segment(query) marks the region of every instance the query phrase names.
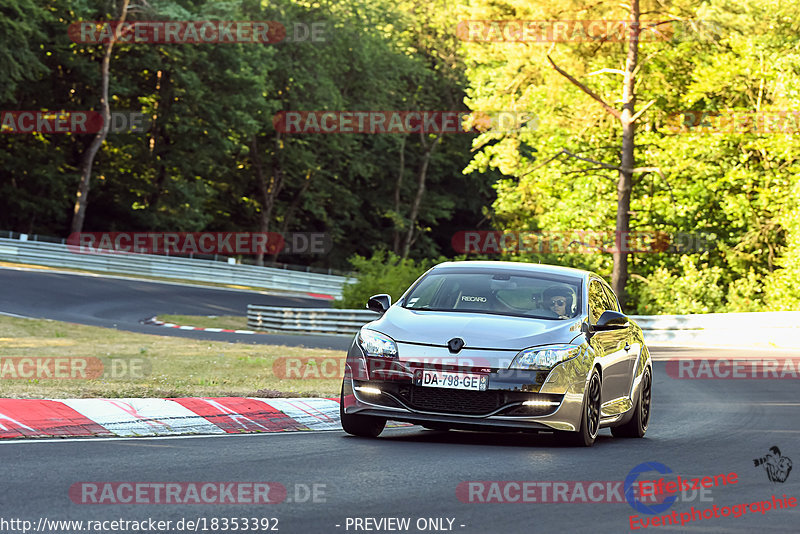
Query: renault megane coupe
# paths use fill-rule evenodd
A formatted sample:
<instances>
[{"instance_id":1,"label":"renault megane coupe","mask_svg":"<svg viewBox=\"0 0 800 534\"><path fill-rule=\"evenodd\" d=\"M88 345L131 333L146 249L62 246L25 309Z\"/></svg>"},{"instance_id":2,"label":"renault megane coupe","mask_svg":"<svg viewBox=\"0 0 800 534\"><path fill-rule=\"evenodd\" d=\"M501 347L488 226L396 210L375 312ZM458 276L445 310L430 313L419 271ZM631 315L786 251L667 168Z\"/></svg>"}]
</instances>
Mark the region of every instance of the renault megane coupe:
<instances>
[{"instance_id":1,"label":"renault megane coupe","mask_svg":"<svg viewBox=\"0 0 800 534\"><path fill-rule=\"evenodd\" d=\"M451 429L555 432L574 445L592 446L600 428L609 427L615 437L643 437L647 429L651 410L652 362L639 325L622 313L616 297L606 282L593 272L549 265L486 261L443 262L423 274L393 306L389 294L371 296L366 307L383 315L362 327L348 351L341 394L341 420L344 431L355 436L376 437L382 432L388 419L418 424L430 429Z\"/></svg>"}]
</instances>

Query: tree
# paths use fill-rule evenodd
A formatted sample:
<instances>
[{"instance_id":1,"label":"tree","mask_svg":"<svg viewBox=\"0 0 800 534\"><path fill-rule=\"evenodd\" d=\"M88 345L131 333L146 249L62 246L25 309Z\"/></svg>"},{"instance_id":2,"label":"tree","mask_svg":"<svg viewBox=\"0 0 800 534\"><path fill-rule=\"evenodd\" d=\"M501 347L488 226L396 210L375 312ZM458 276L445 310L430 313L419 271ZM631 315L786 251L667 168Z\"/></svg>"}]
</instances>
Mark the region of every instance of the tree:
<instances>
[{"instance_id":1,"label":"tree","mask_svg":"<svg viewBox=\"0 0 800 534\"><path fill-rule=\"evenodd\" d=\"M788 135L764 135L756 128L751 132L717 132L675 128L675 116L688 109L713 117L729 110L787 110L797 107L790 88L798 70L796 47L787 47L794 8L753 0L743 10L724 0L700 7L676 2L668 7L643 1L642 31L655 27L670 39L640 39L633 91L626 95L615 78L630 70L630 40L584 40L558 46L558 55L547 53L548 43L465 43L469 60L469 104L472 109L534 109L540 118L538 131L513 134L488 133L480 138L470 169L498 168L508 177L497 183L498 197L491 216L496 225L515 230L550 231L616 228L619 211L628 211L631 232L667 233L673 238L698 238L700 247L675 245L668 253L629 254L628 310L651 314L658 309L640 309L645 285L660 268L678 277L688 274L688 264L701 269L719 269L724 301L736 298L754 272L757 279L773 269L785 243L778 215L787 208L787 197L798 156ZM573 10L586 20L618 20L619 8L597 4L590 7L573 2L554 9L545 3L508 1L505 13L489 3L472 3L471 20L517 19L532 20L574 19ZM634 160L647 167L632 166L629 210L599 200L614 194L618 200L625 132L619 119L601 105L586 105L588 88L622 116L632 94L647 103L647 116L631 107ZM609 254L543 253L533 258L614 274L614 258ZM548 58L581 84L576 84L554 69ZM622 94L622 103L614 104L611 93ZM516 254L510 259L527 259L531 254ZM680 261L687 253L693 256L693 262ZM661 302L672 297L666 287ZM669 26L657 25L664 21L675 21Z\"/></svg>"},{"instance_id":2,"label":"tree","mask_svg":"<svg viewBox=\"0 0 800 534\"><path fill-rule=\"evenodd\" d=\"M0 56L0 102L11 102L17 89L20 84L33 81L39 76L49 72L38 56L34 47L35 42L44 38L44 34L41 28L43 22L50 19L49 13L44 9L31 0L6 0L0 8Z\"/></svg>"},{"instance_id":3,"label":"tree","mask_svg":"<svg viewBox=\"0 0 800 534\"><path fill-rule=\"evenodd\" d=\"M636 95L635 91L641 29L639 0L629 0L629 34L627 42L628 47L623 75L621 110L615 108L581 82L557 66L548 53L547 59L555 70L601 105L603 109L620 123L622 130L622 141L620 153L620 164L616 168L619 174L617 186L617 202L615 234L615 244L613 256L612 286L620 301L620 305L624 307L626 300L626 287L628 279L628 251L627 238L630 228L630 210L633 172L650 172L657 169L635 169L635 134L636 122L654 101L649 104L638 113L635 112ZM607 168L607 164L584 158L578 158Z\"/></svg>"},{"instance_id":4,"label":"tree","mask_svg":"<svg viewBox=\"0 0 800 534\"><path fill-rule=\"evenodd\" d=\"M102 117L103 123L101 129L97 132L82 158L80 166L80 182L76 197L71 226L71 233L82 232L86 211L88 204L88 196L91 180L93 163L98 150L105 140L109 131L111 118L109 98L110 65L113 47L119 39L122 33L122 25L125 21L128 14L129 0L123 0L113 33L105 45L101 66L101 90L100 103L102 110Z\"/></svg>"}]
</instances>

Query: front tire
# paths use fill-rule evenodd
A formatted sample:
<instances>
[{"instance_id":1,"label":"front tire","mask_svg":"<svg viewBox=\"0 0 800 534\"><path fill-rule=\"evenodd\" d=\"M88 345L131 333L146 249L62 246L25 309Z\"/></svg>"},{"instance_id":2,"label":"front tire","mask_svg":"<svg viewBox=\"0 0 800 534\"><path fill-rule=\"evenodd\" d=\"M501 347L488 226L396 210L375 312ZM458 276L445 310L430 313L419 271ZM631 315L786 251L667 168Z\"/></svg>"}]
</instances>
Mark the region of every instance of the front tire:
<instances>
[{"instance_id":1,"label":"front tire","mask_svg":"<svg viewBox=\"0 0 800 534\"><path fill-rule=\"evenodd\" d=\"M599 429L601 398L601 382L599 374L596 368L594 368L585 390L582 408L582 415L580 425L578 431L570 432L566 432L564 441L573 446L591 447L595 442Z\"/></svg>"},{"instance_id":2,"label":"front tire","mask_svg":"<svg viewBox=\"0 0 800 534\"><path fill-rule=\"evenodd\" d=\"M346 414L344 410L344 393L343 386L340 395L340 418L343 430L349 434L361 437L377 437L384 429L387 421L385 418L354 414Z\"/></svg>"},{"instance_id":3,"label":"front tire","mask_svg":"<svg viewBox=\"0 0 800 534\"><path fill-rule=\"evenodd\" d=\"M651 407L652 381L650 367L645 369L640 386L639 399L633 417L626 423L611 429L613 436L627 438L643 438L648 427Z\"/></svg>"}]
</instances>

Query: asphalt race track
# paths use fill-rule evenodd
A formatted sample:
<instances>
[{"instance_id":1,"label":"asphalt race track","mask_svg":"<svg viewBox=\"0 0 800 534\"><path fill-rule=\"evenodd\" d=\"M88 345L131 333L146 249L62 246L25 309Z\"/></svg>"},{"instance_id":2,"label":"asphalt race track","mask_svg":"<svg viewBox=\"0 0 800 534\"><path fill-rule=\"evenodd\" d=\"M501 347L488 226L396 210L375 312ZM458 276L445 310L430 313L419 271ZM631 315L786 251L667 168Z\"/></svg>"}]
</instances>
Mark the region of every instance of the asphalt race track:
<instances>
[{"instance_id":1,"label":"asphalt race track","mask_svg":"<svg viewBox=\"0 0 800 534\"><path fill-rule=\"evenodd\" d=\"M281 296L248 291L108 277L96 275L55 273L44 270L29 270L0 268L0 312L117 329L133 332L211 340L300 346L346 350L350 340L342 336L310 336L275 334L247 335L198 331L185 331L141 324L141 321L158 314L203 315L246 315L247 304L287 307L330 307L330 301L305 297Z\"/></svg>"},{"instance_id":2,"label":"asphalt race track","mask_svg":"<svg viewBox=\"0 0 800 534\"><path fill-rule=\"evenodd\" d=\"M429 431L416 427L387 430L376 440L348 437L342 432L327 432L163 439L28 441L0 443L3 480L3 517L65 519L153 519L172 520L223 517L277 517L281 533L356 532L345 528L347 518L409 517L413 524L420 518L451 518L454 532L473 533L630 532L629 516L637 513L626 503L461 503L455 489L464 481L623 481L630 470L642 462L658 461L685 478L737 473L738 484L715 488L702 497L687 492L687 502L676 502L667 513L770 500L772 495L800 496L800 474L792 472L784 484L770 482L763 467L755 467L753 460L766 454L777 444L783 455L796 461L800 456L797 425L800 415L796 381L788 380L675 380L665 375L663 363L656 363L653 418L645 440L614 439L605 429L592 449L564 448L547 435L504 434ZM318 484L317 502L284 502L276 504L74 504L68 495L71 484L94 481L143 482L264 481L284 484L290 500L308 495L304 488ZM796 508L708 519L678 527L650 527L646 531L733 532L796 532L800 513Z\"/></svg>"},{"instance_id":3,"label":"asphalt race track","mask_svg":"<svg viewBox=\"0 0 800 534\"><path fill-rule=\"evenodd\" d=\"M592 449L563 447L550 435L427 431L417 426L387 430L377 440L354 438L340 431L163 438L5 441L0 444L0 470L3 482L0 497L0 532L20 532L1 522L22 518L37 526L40 520L170 520L169 532L183 532L173 526L179 521L204 521L196 531L224 531L220 522L215 529L210 521L235 518L276 518L279 533L400 532L524 533L631 532L630 515L649 518L700 510L771 501L773 495L800 498L800 474L795 468L783 482L771 482L764 467L753 465L776 445L784 458L800 462L800 402L796 380L677 380L667 375L664 361L654 363L653 415L645 440L614 439L606 428ZM308 300L139 282L0 270L0 311L160 334L173 333L137 324L141 318L158 313L234 313L250 301L296 306L317 304ZM69 487L81 483L210 482L278 482L288 489L287 500L274 504L81 504ZM737 483L700 492L687 491L671 507L655 516L637 512L627 502L540 502L542 489L554 482L623 482L630 471L644 462L658 462L670 468L672 474L643 473L639 480L691 478L737 473ZM762 512L751 508L741 517L713 517L675 526L650 526L646 532L798 532L800 510L796 507ZM486 481L477 497L522 499L520 490L492 494L490 481L542 482L531 494L537 502L469 503L469 493L456 493L460 483ZM656 359L686 356L702 358L761 355L756 351L654 349ZM368 518L409 518L409 528L379 529ZM765 357L780 357L788 354L762 351ZM46 532L74 532L52 527ZM318 496L308 495L315 484ZM250 532L268 532L260 526Z\"/></svg>"}]
</instances>

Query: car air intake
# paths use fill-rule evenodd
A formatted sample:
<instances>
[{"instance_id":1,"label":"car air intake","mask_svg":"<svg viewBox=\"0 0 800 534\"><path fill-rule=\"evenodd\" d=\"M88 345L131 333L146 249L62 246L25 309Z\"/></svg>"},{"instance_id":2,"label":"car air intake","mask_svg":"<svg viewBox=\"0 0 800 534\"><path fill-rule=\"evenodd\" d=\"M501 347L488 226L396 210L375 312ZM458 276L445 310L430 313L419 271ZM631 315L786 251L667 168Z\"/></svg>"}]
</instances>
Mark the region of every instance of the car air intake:
<instances>
[{"instance_id":1,"label":"car air intake","mask_svg":"<svg viewBox=\"0 0 800 534\"><path fill-rule=\"evenodd\" d=\"M499 391L463 391L451 389L411 386L409 402L415 409L430 411L463 414L487 414L499 408L502 400Z\"/></svg>"}]
</instances>

